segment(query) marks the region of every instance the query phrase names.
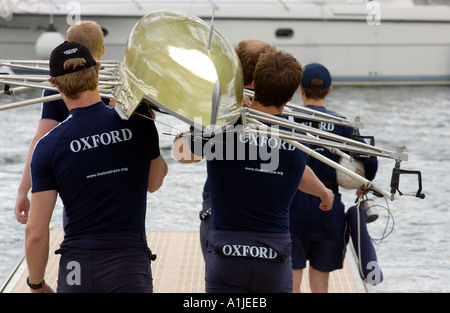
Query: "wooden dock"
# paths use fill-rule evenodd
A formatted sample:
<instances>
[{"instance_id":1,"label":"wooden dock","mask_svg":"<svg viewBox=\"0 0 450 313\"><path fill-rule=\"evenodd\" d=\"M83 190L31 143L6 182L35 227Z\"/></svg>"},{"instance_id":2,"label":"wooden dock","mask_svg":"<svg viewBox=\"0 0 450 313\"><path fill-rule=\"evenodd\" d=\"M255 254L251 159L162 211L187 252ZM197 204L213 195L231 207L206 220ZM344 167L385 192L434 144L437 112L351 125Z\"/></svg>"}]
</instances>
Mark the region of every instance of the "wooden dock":
<instances>
[{"instance_id":1,"label":"wooden dock","mask_svg":"<svg viewBox=\"0 0 450 313\"><path fill-rule=\"evenodd\" d=\"M204 262L199 242L199 236L197 232L147 232L147 240L153 253L157 254L157 260L151 263L154 293L204 293ZM360 293L369 291L358 275L353 255L348 250L343 269L330 273L329 293ZM52 230L50 240L50 253L45 278L47 283L56 291L59 256L54 254L63 238L63 230ZM26 293L30 292L25 282L28 275L26 261L22 260L1 288L1 292L8 293ZM302 292L310 292L308 282L308 271L304 270Z\"/></svg>"}]
</instances>

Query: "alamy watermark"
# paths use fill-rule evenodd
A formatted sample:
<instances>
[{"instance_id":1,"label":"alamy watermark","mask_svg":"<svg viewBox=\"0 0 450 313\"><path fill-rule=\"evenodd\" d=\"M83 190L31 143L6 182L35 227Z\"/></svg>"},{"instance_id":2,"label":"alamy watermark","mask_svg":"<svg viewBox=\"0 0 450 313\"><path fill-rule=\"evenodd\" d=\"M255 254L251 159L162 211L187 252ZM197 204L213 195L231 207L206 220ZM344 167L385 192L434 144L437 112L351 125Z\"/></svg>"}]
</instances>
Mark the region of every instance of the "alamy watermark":
<instances>
[{"instance_id":1,"label":"alamy watermark","mask_svg":"<svg viewBox=\"0 0 450 313\"><path fill-rule=\"evenodd\" d=\"M75 261L71 261L67 263L66 268L66 269L71 271L66 275L66 281L67 285L72 286L77 285L81 285L81 266L79 262Z\"/></svg>"},{"instance_id":2,"label":"alamy watermark","mask_svg":"<svg viewBox=\"0 0 450 313\"><path fill-rule=\"evenodd\" d=\"M292 151L296 149L294 146L279 138L279 129L278 125L273 125L261 132L250 131L242 125L227 125L223 127L212 125L202 128L201 119L194 118L194 129L189 140L183 140L175 141L173 148L173 154L176 159L180 161L187 160L192 157L191 152L195 155L193 161L198 161L204 158L209 161L214 160L240 161L244 160L253 161L258 161L260 165L258 168L251 169L263 172L269 172L272 174L282 174L275 171L279 167L280 155L280 151L284 150L288 151ZM185 134L186 137L190 135Z\"/></svg>"},{"instance_id":3,"label":"alamy watermark","mask_svg":"<svg viewBox=\"0 0 450 313\"><path fill-rule=\"evenodd\" d=\"M382 281L382 274L381 269L377 261L370 261L369 263L368 261L366 268L367 270L371 270L367 275L366 280L365 278L366 283L367 283L374 286L380 284Z\"/></svg>"},{"instance_id":4,"label":"alamy watermark","mask_svg":"<svg viewBox=\"0 0 450 313\"><path fill-rule=\"evenodd\" d=\"M377 26L381 25L381 7L379 2L377 1L369 1L366 6L367 10L369 10L369 12L366 17L367 23L370 26Z\"/></svg>"},{"instance_id":5,"label":"alamy watermark","mask_svg":"<svg viewBox=\"0 0 450 313\"><path fill-rule=\"evenodd\" d=\"M68 13L66 19L68 25L72 26L74 25L81 20L81 4L77 1L71 1L67 3L66 7L68 11Z\"/></svg>"},{"instance_id":6,"label":"alamy watermark","mask_svg":"<svg viewBox=\"0 0 450 313\"><path fill-rule=\"evenodd\" d=\"M372 26L377 25L375 26L381 25L381 7L379 1L369 1L366 5L366 9L370 11L367 13L366 20L368 25ZM71 26L75 24L81 20L81 4L77 1L69 1L66 6L68 14L66 18L67 24Z\"/></svg>"}]
</instances>

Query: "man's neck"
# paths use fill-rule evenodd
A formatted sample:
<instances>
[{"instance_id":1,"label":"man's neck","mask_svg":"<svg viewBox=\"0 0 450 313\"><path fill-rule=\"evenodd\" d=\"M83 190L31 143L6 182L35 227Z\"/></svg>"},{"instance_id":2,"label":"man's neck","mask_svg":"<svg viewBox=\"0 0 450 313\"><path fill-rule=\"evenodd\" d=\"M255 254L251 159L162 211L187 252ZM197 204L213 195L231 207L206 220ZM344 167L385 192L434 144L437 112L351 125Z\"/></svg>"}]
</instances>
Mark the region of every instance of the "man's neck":
<instances>
[{"instance_id":1,"label":"man's neck","mask_svg":"<svg viewBox=\"0 0 450 313\"><path fill-rule=\"evenodd\" d=\"M262 112L274 115L278 115L282 113L284 108L284 105L280 107L272 106L274 105L269 106L265 106L260 103L260 102L253 100L253 102L251 108Z\"/></svg>"},{"instance_id":2,"label":"man's neck","mask_svg":"<svg viewBox=\"0 0 450 313\"><path fill-rule=\"evenodd\" d=\"M67 106L69 110L77 108L81 108L86 107L101 101L101 98L98 89L87 91L81 93L80 97L77 99L67 99L69 98L63 96L63 99Z\"/></svg>"},{"instance_id":3,"label":"man's neck","mask_svg":"<svg viewBox=\"0 0 450 313\"><path fill-rule=\"evenodd\" d=\"M321 99L314 99L303 97L302 96L303 105L306 106L312 106L325 107L325 98Z\"/></svg>"}]
</instances>

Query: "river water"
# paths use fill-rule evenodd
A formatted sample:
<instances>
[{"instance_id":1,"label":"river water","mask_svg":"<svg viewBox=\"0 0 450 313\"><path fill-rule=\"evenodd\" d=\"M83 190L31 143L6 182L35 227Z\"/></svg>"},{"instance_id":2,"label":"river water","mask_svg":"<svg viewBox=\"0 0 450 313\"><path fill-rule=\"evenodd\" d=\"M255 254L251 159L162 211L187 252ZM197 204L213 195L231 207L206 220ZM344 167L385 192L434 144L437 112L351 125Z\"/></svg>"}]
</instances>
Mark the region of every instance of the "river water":
<instances>
[{"instance_id":1,"label":"river water","mask_svg":"<svg viewBox=\"0 0 450 313\"><path fill-rule=\"evenodd\" d=\"M380 218L367 226L373 239L384 239L375 246L384 279L381 284L372 288L372 292L450 292L450 213L448 207L450 200L450 87L429 86L425 87L335 87L327 100L327 106L352 119L359 115L364 125L361 134L375 136L375 145L388 149L404 146L409 159L402 163L402 168L422 171L424 199L397 195L394 201L386 201L382 198L369 197L374 199ZM40 115L40 104L0 112L0 285L24 253L24 226L16 221L13 212L17 188L20 181L28 147L36 129ZM157 115L157 119L165 124L157 124L160 135L162 153L169 165L169 173L162 188L157 192L148 196L147 231L198 231L198 214L201 204L201 193L206 175L204 160L198 164L178 164L171 158L171 144L173 137L162 133L175 133L187 129L187 125L170 116ZM379 171L374 181L376 185L389 190L390 177L394 161L390 159L380 159ZM10 96L0 96L0 105L40 96L40 91L27 91ZM414 193L417 188L416 177L401 178L400 190L406 194ZM61 205L59 201L52 217L52 227L62 229ZM355 198L353 191L343 191L343 198L347 207L353 205Z\"/></svg>"}]
</instances>

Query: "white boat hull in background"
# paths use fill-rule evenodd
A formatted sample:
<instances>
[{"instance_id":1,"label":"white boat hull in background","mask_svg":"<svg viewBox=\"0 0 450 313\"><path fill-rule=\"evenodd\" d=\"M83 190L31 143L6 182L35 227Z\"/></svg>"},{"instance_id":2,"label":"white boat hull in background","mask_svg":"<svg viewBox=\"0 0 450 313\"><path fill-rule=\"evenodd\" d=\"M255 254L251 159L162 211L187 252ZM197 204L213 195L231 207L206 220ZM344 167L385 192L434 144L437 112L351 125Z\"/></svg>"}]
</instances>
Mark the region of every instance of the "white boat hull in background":
<instances>
[{"instance_id":1,"label":"white boat hull in background","mask_svg":"<svg viewBox=\"0 0 450 313\"><path fill-rule=\"evenodd\" d=\"M100 24L106 32L105 38L106 48L104 59L122 60L126 41L134 25L142 16L160 9L174 9L198 16L209 23L213 10L213 2L216 6L214 25L234 47L239 41L252 38L266 41L295 55L302 64L320 62L330 69L335 83L348 84L450 84L450 1L438 1L445 5L416 5L427 1L392 0L373 1L377 7L366 1L270 1L203 1L89 1L78 1L82 19L94 20ZM57 7L51 4L23 5L18 1L10 20L0 19L0 59L36 59L35 44L38 37L46 30L52 12L55 27L64 35L69 25L76 17L77 8L70 7L70 1L59 1Z\"/></svg>"}]
</instances>

